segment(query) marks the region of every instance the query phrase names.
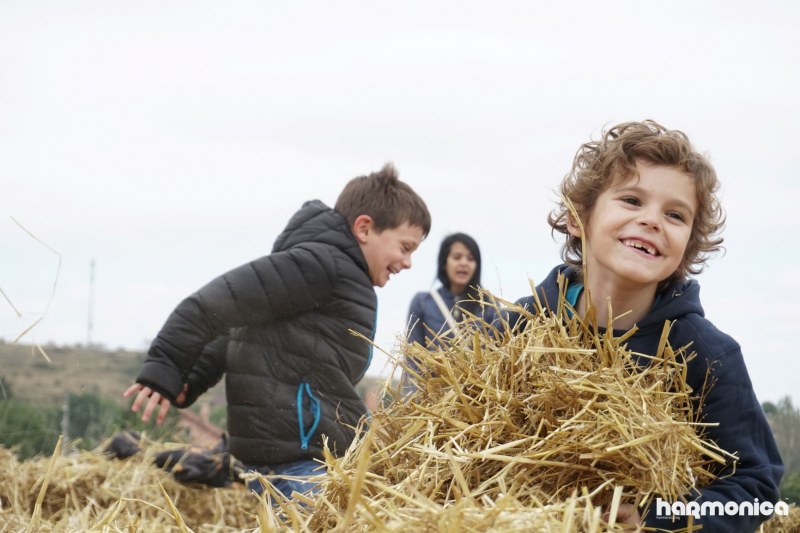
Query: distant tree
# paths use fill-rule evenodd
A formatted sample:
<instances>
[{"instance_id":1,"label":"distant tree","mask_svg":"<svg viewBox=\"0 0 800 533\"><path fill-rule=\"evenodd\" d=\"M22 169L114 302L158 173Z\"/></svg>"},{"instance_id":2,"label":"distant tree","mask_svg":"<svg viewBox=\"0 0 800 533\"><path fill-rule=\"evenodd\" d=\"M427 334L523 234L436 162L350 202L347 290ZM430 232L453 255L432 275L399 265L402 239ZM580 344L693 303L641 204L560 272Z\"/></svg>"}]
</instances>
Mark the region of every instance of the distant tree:
<instances>
[{"instance_id":1,"label":"distant tree","mask_svg":"<svg viewBox=\"0 0 800 533\"><path fill-rule=\"evenodd\" d=\"M79 447L87 449L95 448L106 438L119 430L124 419L123 409L116 403L110 400L104 399L94 394L89 393L78 395L70 394L67 401L69 423L68 428L70 440L79 437L82 441Z\"/></svg>"},{"instance_id":2,"label":"distant tree","mask_svg":"<svg viewBox=\"0 0 800 533\"><path fill-rule=\"evenodd\" d=\"M781 485L781 498L796 505L800 505L800 472L794 472L793 474L785 475Z\"/></svg>"},{"instance_id":3,"label":"distant tree","mask_svg":"<svg viewBox=\"0 0 800 533\"><path fill-rule=\"evenodd\" d=\"M58 412L54 409L46 409L29 405L13 399L0 402L0 445L7 448L15 448L20 458L27 459L40 454L47 455L52 454L59 436L58 423Z\"/></svg>"},{"instance_id":4,"label":"distant tree","mask_svg":"<svg viewBox=\"0 0 800 533\"><path fill-rule=\"evenodd\" d=\"M93 394L88 393L79 395L69 394L62 407L50 407L23 402L13 398L0 401L0 446L15 450L21 459L25 460L38 455L51 455L60 435L67 431L66 437L80 449L94 449L121 430L130 430L145 434L150 440L173 441L182 441L182 432L178 427L178 409L171 409L163 425L141 422L140 414L132 413L127 405L120 405L116 401Z\"/></svg>"},{"instance_id":5,"label":"distant tree","mask_svg":"<svg viewBox=\"0 0 800 533\"><path fill-rule=\"evenodd\" d=\"M784 463L784 477L781 487L782 496L796 502L800 502L800 411L793 406L791 398L787 396L779 400L776 404L766 403L762 406L769 419L779 449Z\"/></svg>"}]
</instances>

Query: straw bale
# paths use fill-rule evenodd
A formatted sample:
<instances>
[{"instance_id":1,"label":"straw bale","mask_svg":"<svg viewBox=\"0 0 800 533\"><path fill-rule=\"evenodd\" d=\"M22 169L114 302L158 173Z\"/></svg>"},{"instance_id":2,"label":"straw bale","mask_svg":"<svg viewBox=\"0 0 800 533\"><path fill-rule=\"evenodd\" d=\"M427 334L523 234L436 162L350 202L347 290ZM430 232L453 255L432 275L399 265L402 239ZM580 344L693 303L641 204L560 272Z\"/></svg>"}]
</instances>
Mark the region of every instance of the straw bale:
<instances>
[{"instance_id":1,"label":"straw bale","mask_svg":"<svg viewBox=\"0 0 800 533\"><path fill-rule=\"evenodd\" d=\"M658 355L648 357L628 351L624 341L634 332L618 337L594 330L561 300L556 311L531 313L517 308L527 318L524 327L497 329L474 316L440 338L440 348L432 351L416 344L402 349L423 371L411 377L417 391L403 398L397 388L387 390L396 400L373 414L343 458L328 457L319 495L305 502L284 502L275 522L299 531L326 531L334 528L350 531L394 530L435 531L518 531L521 523L530 531L615 531L615 526L600 522L600 512L627 502L644 508L657 496L673 502L714 479L712 466L735 458L703 437L704 428L693 405L704 391L692 391L685 382L686 362L692 355L685 347L673 348L666 341L667 323Z\"/></svg>"},{"instance_id":2,"label":"straw bale","mask_svg":"<svg viewBox=\"0 0 800 533\"><path fill-rule=\"evenodd\" d=\"M625 341L630 333L618 338L591 329L561 301L554 313L526 313L525 328L498 328L468 316L433 352L417 345L400 347L403 354L414 358L423 371L412 379L418 389L405 397L390 378L386 383L387 402L357 428L357 438L341 458L327 454L317 493L286 499L260 474L247 474L262 481L268 490L259 499L242 489L195 488L180 484L152 464L153 455L167 446L153 445L126 461L114 461L88 451L19 463L10 452L0 449L0 475L11 482L0 498L0 531L288 531L483 532L506 533L521 531L594 533L626 530L618 524L604 522L604 513L628 502L643 508L657 495L671 502L713 480L713 466L735 458L705 439L694 402L702 399L703 391L692 391L685 382L686 362L692 355L685 347L672 348L666 341L667 325L659 353L649 358L626 350ZM791 516L774 518L761 529L763 533L798 531L795 508ZM403 357L397 357L396 366L404 366Z\"/></svg>"},{"instance_id":3,"label":"straw bale","mask_svg":"<svg viewBox=\"0 0 800 533\"><path fill-rule=\"evenodd\" d=\"M793 504L789 505L789 514L785 516L775 514L773 517L762 525L761 529L761 533L796 533L800 532L800 508Z\"/></svg>"},{"instance_id":4,"label":"straw bale","mask_svg":"<svg viewBox=\"0 0 800 533\"><path fill-rule=\"evenodd\" d=\"M55 454L49 458L35 458L21 463L11 451L0 448L0 477L3 481L3 490L0 496L0 531L157 531L172 532L183 531L212 532L241 531L254 525L258 500L241 486L237 488L219 489L181 484L165 471L153 465L153 456L160 451L182 445L173 443L150 443L143 451L125 460L112 459L96 451L80 451L66 455Z\"/></svg>"}]
</instances>

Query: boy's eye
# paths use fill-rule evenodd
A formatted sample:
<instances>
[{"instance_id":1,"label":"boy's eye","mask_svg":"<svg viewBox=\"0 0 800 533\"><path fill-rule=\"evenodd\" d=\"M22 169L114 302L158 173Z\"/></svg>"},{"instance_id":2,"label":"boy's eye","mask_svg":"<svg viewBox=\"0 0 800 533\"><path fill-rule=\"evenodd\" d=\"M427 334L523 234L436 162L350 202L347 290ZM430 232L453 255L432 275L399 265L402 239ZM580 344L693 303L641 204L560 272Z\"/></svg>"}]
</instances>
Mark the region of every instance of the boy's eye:
<instances>
[{"instance_id":1,"label":"boy's eye","mask_svg":"<svg viewBox=\"0 0 800 533\"><path fill-rule=\"evenodd\" d=\"M635 197L623 197L621 200L626 203L630 204L631 205L636 205L636 206L640 205L639 199Z\"/></svg>"},{"instance_id":2,"label":"boy's eye","mask_svg":"<svg viewBox=\"0 0 800 533\"><path fill-rule=\"evenodd\" d=\"M680 221L685 221L685 217L682 213L671 211L673 212L668 212L667 215L668 217L673 218Z\"/></svg>"}]
</instances>

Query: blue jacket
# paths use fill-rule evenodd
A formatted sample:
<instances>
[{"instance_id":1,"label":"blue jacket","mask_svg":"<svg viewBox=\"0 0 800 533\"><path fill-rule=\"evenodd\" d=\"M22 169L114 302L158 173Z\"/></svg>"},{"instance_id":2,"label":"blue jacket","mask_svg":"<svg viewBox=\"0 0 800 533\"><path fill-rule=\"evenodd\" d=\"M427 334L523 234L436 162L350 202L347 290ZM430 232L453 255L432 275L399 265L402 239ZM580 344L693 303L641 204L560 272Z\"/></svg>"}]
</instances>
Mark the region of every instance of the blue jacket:
<instances>
[{"instance_id":1,"label":"blue jacket","mask_svg":"<svg viewBox=\"0 0 800 533\"><path fill-rule=\"evenodd\" d=\"M350 332L357 332L369 339L374 338L377 301L365 258L345 219L320 201L305 202L275 242L272 253L223 274L180 303L167 320L151 346L137 381L175 400L185 383L189 385L189 402L225 375L231 453L247 465L264 466L323 457L323 435L333 452L341 455L354 440L354 428L367 410L355 388L370 365L371 345Z\"/></svg>"},{"instance_id":2,"label":"blue jacket","mask_svg":"<svg viewBox=\"0 0 800 533\"><path fill-rule=\"evenodd\" d=\"M733 465L728 465L717 480L694 494L686 495L688 501L731 502L778 502L783 466L772 432L754 392L738 343L706 319L699 298L700 286L695 280L679 280L671 283L658 297L651 311L637 325L638 330L627 342L628 348L634 352L652 355L656 353L665 321L673 321L668 342L676 348L692 343L691 349L698 355L687 364L687 381L694 391L702 390L708 367L712 368L710 379L717 381L706 396L702 408L703 422L720 424L708 428L708 437L724 450L737 454L739 459L734 472ZM739 532L754 532L766 516L707 516L694 523L703 525L703 533ZM576 271L571 267L560 265L553 270L537 290L543 305L554 305L558 300L557 276L561 271L568 280L575 280ZM686 527L686 517L673 522L668 517L657 520L655 502L646 514L646 525L670 530ZM518 304L534 309L534 297L518 299ZM512 313L508 321L512 325L521 319L519 313Z\"/></svg>"},{"instance_id":3,"label":"blue jacket","mask_svg":"<svg viewBox=\"0 0 800 533\"><path fill-rule=\"evenodd\" d=\"M442 338L449 339L452 335L445 335L441 338L439 335L450 329L443 314L430 292L419 292L414 296L410 305L407 324L409 328L406 341L410 344L417 343L424 347L433 348L440 347ZM456 304L467 297L463 294L455 295L442 285L437 290L445 305L451 312L455 321L460 322L462 315ZM487 323L491 323L495 315L494 307L490 305L482 305L480 311L482 319ZM408 374L403 372L403 391L408 394L415 388ZM420 370L418 362L410 357L406 359L406 363L410 370L416 372Z\"/></svg>"},{"instance_id":4,"label":"blue jacket","mask_svg":"<svg viewBox=\"0 0 800 533\"><path fill-rule=\"evenodd\" d=\"M413 298L410 305L408 317L408 325L409 329L407 339L409 344L416 342L423 346L428 346L429 342L434 341L434 347L440 344L428 330L428 327L436 334L449 329L444 316L429 292L419 292ZM443 286L437 289L437 293L441 296L447 308L453 310L457 300L463 299L463 295L455 295Z\"/></svg>"}]
</instances>

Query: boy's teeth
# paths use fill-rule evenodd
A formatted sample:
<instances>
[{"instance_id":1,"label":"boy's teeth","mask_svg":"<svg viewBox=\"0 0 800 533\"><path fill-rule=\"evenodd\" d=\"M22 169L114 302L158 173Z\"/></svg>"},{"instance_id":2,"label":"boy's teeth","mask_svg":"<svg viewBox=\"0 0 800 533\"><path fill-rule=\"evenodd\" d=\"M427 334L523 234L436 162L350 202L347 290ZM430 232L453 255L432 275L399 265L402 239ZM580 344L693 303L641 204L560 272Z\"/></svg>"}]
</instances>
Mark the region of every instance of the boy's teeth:
<instances>
[{"instance_id":1,"label":"boy's teeth","mask_svg":"<svg viewBox=\"0 0 800 533\"><path fill-rule=\"evenodd\" d=\"M626 240L622 242L626 245L642 250L651 255L655 255L655 249L639 241L631 240Z\"/></svg>"}]
</instances>

